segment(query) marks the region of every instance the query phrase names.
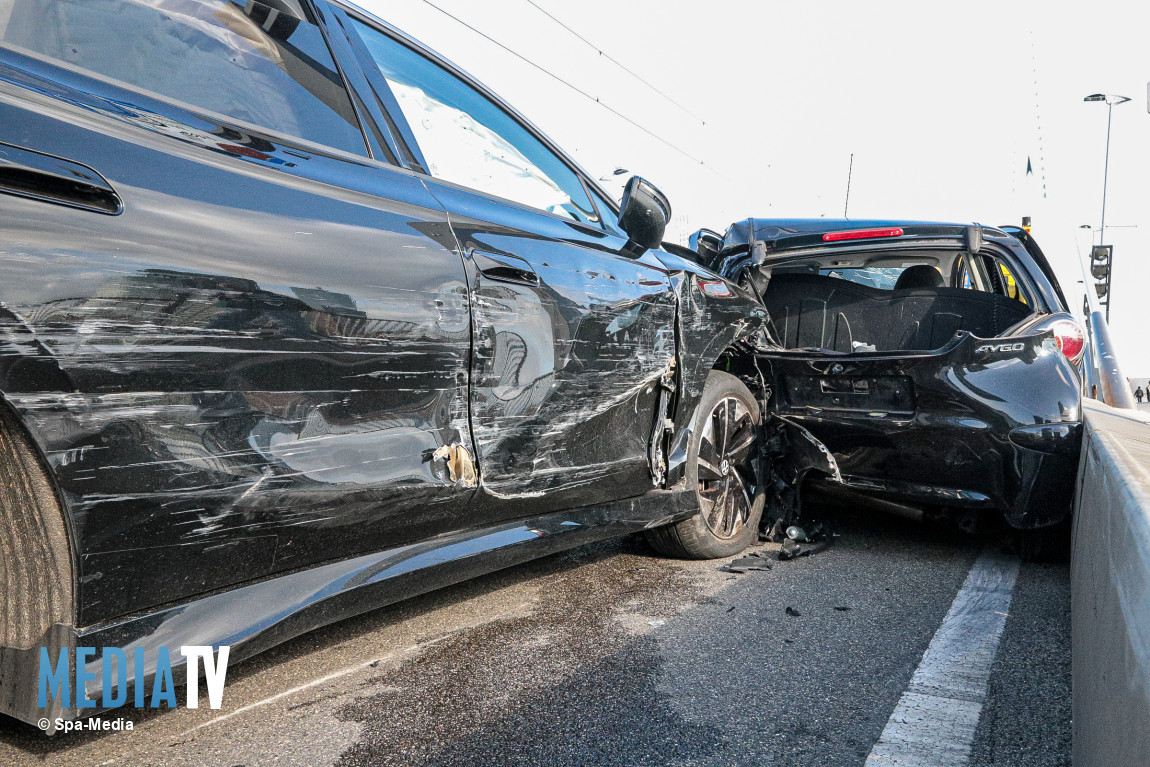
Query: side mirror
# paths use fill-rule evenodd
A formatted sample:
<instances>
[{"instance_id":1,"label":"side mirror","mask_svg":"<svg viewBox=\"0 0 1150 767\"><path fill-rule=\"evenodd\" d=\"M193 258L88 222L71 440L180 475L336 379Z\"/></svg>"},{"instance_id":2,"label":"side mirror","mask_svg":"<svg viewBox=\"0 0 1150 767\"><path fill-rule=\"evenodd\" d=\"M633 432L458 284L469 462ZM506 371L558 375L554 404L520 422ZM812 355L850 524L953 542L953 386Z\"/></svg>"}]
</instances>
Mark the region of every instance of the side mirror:
<instances>
[{"instance_id":1,"label":"side mirror","mask_svg":"<svg viewBox=\"0 0 1150 767\"><path fill-rule=\"evenodd\" d=\"M717 255L721 248L723 239L721 235L711 229L700 229L689 236L689 248L697 253L702 263L707 264Z\"/></svg>"},{"instance_id":2,"label":"side mirror","mask_svg":"<svg viewBox=\"0 0 1150 767\"><path fill-rule=\"evenodd\" d=\"M627 183L622 197L618 225L629 237L626 250L636 256L640 255L646 250L660 247L667 224L671 217L671 207L666 197L655 187L645 180L634 175Z\"/></svg>"}]
</instances>

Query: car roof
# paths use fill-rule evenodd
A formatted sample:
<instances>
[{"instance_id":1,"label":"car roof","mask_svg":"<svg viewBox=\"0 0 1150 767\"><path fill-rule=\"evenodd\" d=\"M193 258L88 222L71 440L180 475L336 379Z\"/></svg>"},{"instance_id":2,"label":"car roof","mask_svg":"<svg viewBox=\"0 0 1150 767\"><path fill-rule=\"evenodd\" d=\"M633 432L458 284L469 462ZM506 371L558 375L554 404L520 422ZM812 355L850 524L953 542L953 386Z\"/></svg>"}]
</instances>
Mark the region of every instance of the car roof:
<instances>
[{"instance_id":1,"label":"car roof","mask_svg":"<svg viewBox=\"0 0 1150 767\"><path fill-rule=\"evenodd\" d=\"M783 241L799 237L803 244L809 243L809 236L835 232L865 229L900 228L908 235L939 237L961 237L969 226L980 226L986 234L1005 236L998 228L969 223L920 221L901 219L862 219L800 218L782 219L751 218L731 224L724 236L722 250L735 249L761 240L776 248L788 246Z\"/></svg>"},{"instance_id":2,"label":"car roof","mask_svg":"<svg viewBox=\"0 0 1150 767\"><path fill-rule=\"evenodd\" d=\"M964 241L968 228L979 227L984 241L990 241L1008 249L1020 260L1020 264L1035 280L1048 303L1067 312L1067 303L1055 276L1046 259L1027 231L1013 227L1000 228L973 223L922 221L902 219L781 218L750 218L731 225L725 234L717 262L723 258L747 252L755 242L764 242L768 251L766 258L768 263L777 258L786 260L789 253L811 249L892 248L921 246L948 240ZM822 237L826 233L870 229L894 229L903 230L898 236L823 242ZM1027 264L1037 265L1037 271Z\"/></svg>"}]
</instances>

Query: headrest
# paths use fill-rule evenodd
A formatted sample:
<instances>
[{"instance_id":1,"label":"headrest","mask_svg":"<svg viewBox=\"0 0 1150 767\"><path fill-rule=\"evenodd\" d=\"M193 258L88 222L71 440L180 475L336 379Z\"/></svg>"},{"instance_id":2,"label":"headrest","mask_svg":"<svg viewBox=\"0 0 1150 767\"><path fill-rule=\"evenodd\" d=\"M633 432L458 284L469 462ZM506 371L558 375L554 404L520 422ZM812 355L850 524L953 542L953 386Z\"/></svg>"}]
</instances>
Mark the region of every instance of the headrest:
<instances>
[{"instance_id":1,"label":"headrest","mask_svg":"<svg viewBox=\"0 0 1150 767\"><path fill-rule=\"evenodd\" d=\"M935 288L942 287L944 283L942 276L937 269L929 265L921 264L909 267L902 272L894 286L894 290L929 288Z\"/></svg>"}]
</instances>

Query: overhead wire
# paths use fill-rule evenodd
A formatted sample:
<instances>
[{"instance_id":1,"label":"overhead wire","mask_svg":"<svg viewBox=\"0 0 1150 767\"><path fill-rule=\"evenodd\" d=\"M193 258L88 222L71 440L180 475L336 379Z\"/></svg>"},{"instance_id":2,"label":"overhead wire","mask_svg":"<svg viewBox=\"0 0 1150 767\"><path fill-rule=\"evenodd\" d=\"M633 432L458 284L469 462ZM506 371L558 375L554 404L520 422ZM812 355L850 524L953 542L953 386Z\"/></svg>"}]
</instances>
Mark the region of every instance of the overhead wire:
<instances>
[{"instance_id":1,"label":"overhead wire","mask_svg":"<svg viewBox=\"0 0 1150 767\"><path fill-rule=\"evenodd\" d=\"M602 102L599 98L573 84L487 34L466 21L456 16L429 0L421 0L425 4L453 20L539 71L600 106L642 132L717 175L723 175L702 160L607 104Z\"/></svg>"},{"instance_id":2,"label":"overhead wire","mask_svg":"<svg viewBox=\"0 0 1150 767\"><path fill-rule=\"evenodd\" d=\"M598 54L629 74L635 79L673 105L699 121L703 126L706 120L682 104L615 58L608 54L597 45L532 0L525 1L588 46L595 50Z\"/></svg>"},{"instance_id":3,"label":"overhead wire","mask_svg":"<svg viewBox=\"0 0 1150 767\"><path fill-rule=\"evenodd\" d=\"M1029 32L1029 39L1034 90L1034 108L1035 126L1039 159L1039 174L1043 200L1047 198L1047 185L1041 115L1040 110L1041 102L1040 97L1038 63L1034 34L1032 28Z\"/></svg>"}]
</instances>

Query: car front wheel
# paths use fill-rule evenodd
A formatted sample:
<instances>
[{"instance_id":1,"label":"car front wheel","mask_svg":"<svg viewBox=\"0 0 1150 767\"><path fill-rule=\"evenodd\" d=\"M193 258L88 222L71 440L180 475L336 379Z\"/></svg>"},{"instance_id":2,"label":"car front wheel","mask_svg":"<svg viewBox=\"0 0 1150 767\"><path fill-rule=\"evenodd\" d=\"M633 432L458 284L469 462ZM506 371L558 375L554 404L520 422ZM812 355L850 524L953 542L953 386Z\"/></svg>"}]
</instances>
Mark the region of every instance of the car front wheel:
<instances>
[{"instance_id":1,"label":"car front wheel","mask_svg":"<svg viewBox=\"0 0 1150 767\"><path fill-rule=\"evenodd\" d=\"M766 497L756 491L755 473L752 464L761 421L759 405L745 385L736 377L722 371L710 371L699 407L687 454L686 480L696 493L700 513L683 521L647 532L647 539L655 549L667 555L699 559L726 557L736 554L755 541Z\"/></svg>"}]
</instances>

